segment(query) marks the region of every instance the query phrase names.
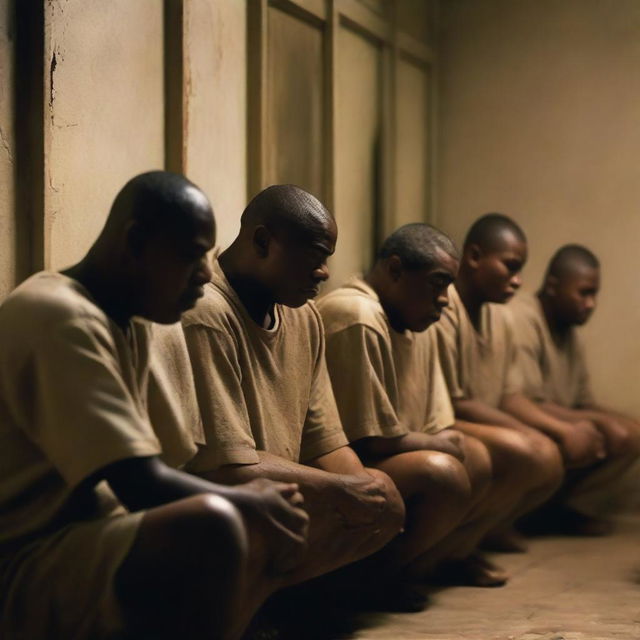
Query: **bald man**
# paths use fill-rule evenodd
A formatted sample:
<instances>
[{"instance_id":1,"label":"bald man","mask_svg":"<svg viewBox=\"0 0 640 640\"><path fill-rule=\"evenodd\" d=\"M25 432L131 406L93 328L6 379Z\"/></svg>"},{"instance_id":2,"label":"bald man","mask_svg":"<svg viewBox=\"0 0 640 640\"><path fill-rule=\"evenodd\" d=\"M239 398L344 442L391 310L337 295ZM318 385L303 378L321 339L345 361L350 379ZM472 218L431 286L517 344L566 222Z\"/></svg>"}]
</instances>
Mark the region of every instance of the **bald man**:
<instances>
[{"instance_id":1,"label":"bald man","mask_svg":"<svg viewBox=\"0 0 640 640\"><path fill-rule=\"evenodd\" d=\"M490 427L505 457L518 460L518 465L498 463L494 470L487 447L476 436L464 436L456 427L453 409L439 363L436 333L430 326L437 322L448 301L447 289L457 276L459 260L457 249L444 233L427 224L409 224L395 231L383 243L374 266L364 278L355 278L319 302L327 334L327 361L341 418L350 441L365 462L390 474L406 501L407 523L404 533L385 550L387 564L412 579L437 576L446 580L479 586L496 586L504 583L507 575L476 552L478 542L513 510L526 491L537 488L540 479L533 477L534 462L524 455L522 438Z\"/></svg>"},{"instance_id":2,"label":"bald man","mask_svg":"<svg viewBox=\"0 0 640 640\"><path fill-rule=\"evenodd\" d=\"M20 285L0 308L0 637L37 640L56 638L101 639L124 633L137 637L172 638L238 638L260 602L280 584L278 575L294 567L303 546L307 521L295 484L256 484L233 488L216 485L177 470L194 452L190 429L165 414L162 429L156 431L148 412L150 376L159 395L168 391L149 369L153 357L150 322L175 323L196 301L211 273L205 258L216 237L212 211L204 194L184 177L164 172L148 172L129 181L116 197L101 235L81 262L61 272L39 272Z\"/></svg>"},{"instance_id":3,"label":"bald man","mask_svg":"<svg viewBox=\"0 0 640 640\"><path fill-rule=\"evenodd\" d=\"M597 518L597 506L602 506L614 483L640 455L640 429L637 421L612 410L605 409L596 404L591 389L583 345L575 329L586 323L594 310L600 285L600 265L595 255L587 247L571 244L560 248L551 259L538 295L519 294L510 306L517 326L518 366L525 394L551 415L570 422L590 421L605 439L606 457L602 462L584 469L568 482L556 501L546 510L545 521L555 531L583 534L605 534L610 528L606 522Z\"/></svg>"},{"instance_id":4,"label":"bald man","mask_svg":"<svg viewBox=\"0 0 640 640\"><path fill-rule=\"evenodd\" d=\"M472 225L465 240L458 278L450 292L450 304L437 327L442 367L453 402L456 417L466 421L463 431L478 438L489 447L494 463L513 465L512 457L495 438L496 434L519 440L519 446L534 468L531 477L538 481L537 486L529 487L519 504L506 521L503 533L496 531L492 545L517 548L520 544L509 530L508 521L530 511L550 497L560 485L564 471L563 462L571 468L587 466L603 456L602 442L596 430L587 421L578 425L551 416L523 395L516 366L516 351L513 322L508 309L504 305L521 286L520 273L527 259L527 242L523 231L513 220L501 214L494 213L483 216Z\"/></svg>"},{"instance_id":5,"label":"bald man","mask_svg":"<svg viewBox=\"0 0 640 640\"><path fill-rule=\"evenodd\" d=\"M331 215L314 196L293 185L274 185L255 196L242 215L239 235L213 264L213 275L198 306L183 316L183 327L190 355L206 441L188 467L191 472L220 483L233 484L259 477L298 483L311 517L309 550L300 568L290 575L291 584L314 577L361 558L379 549L400 530L403 522L403 502L389 478L378 470L365 469L348 444L339 418L325 364L323 326L312 299L328 276L326 260L334 251L338 229Z\"/></svg>"}]
</instances>

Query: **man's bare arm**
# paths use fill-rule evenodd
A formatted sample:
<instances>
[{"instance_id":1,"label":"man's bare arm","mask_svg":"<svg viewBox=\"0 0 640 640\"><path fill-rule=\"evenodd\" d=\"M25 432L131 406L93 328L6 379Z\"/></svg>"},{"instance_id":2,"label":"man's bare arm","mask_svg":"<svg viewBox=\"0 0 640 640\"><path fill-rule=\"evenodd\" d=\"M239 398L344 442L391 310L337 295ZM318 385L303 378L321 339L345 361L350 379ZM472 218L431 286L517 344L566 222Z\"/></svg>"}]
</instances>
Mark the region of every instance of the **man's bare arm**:
<instances>
[{"instance_id":1,"label":"man's bare arm","mask_svg":"<svg viewBox=\"0 0 640 640\"><path fill-rule=\"evenodd\" d=\"M258 451L260 462L255 464L229 465L202 474L205 479L228 484L236 484L256 478L267 478L284 482L293 482L297 484L305 498L310 509L313 510L314 505L332 503L336 512L340 513L347 527L366 526L375 521L380 513L386 509L389 484L380 479L380 472L369 472L362 464L353 450L346 446L309 461L305 464L296 463L262 451Z\"/></svg>"},{"instance_id":2,"label":"man's bare arm","mask_svg":"<svg viewBox=\"0 0 640 640\"><path fill-rule=\"evenodd\" d=\"M501 403L501 408L529 426L542 432L558 444L568 466L573 467L581 467L590 465L606 456L604 438L589 420L569 421L557 417L545 411L538 405L522 394L516 393L503 396Z\"/></svg>"},{"instance_id":3,"label":"man's bare arm","mask_svg":"<svg viewBox=\"0 0 640 640\"><path fill-rule=\"evenodd\" d=\"M479 400L465 398L465 399L452 399L456 418L466 421L476 423L506 427L517 429L525 429L523 423L514 416L501 409L493 407Z\"/></svg>"},{"instance_id":4,"label":"man's bare arm","mask_svg":"<svg viewBox=\"0 0 640 640\"><path fill-rule=\"evenodd\" d=\"M640 430L640 424L636 423L631 419L615 412L610 412L594 405L589 407L571 408L549 402L544 402L539 405L544 411L558 418L572 422L588 420L593 423L603 436L605 440L608 453L616 455L625 453L634 439L634 434Z\"/></svg>"},{"instance_id":5,"label":"man's bare arm","mask_svg":"<svg viewBox=\"0 0 640 640\"><path fill-rule=\"evenodd\" d=\"M385 457L413 451L425 450L438 451L449 454L460 460L464 460L464 453L462 444L464 438L463 434L456 430L448 428L438 433L430 435L425 433L411 432L401 436L385 438L376 436L363 438L352 443L353 449L366 460Z\"/></svg>"}]
</instances>

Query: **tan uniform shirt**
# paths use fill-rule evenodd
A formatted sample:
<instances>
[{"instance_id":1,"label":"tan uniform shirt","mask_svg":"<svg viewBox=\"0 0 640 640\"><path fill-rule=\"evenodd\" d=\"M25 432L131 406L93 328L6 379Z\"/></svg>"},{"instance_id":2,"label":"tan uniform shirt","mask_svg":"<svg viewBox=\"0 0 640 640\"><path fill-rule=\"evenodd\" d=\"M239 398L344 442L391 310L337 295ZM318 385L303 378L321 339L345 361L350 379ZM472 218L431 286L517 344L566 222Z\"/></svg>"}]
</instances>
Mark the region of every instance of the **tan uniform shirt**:
<instances>
[{"instance_id":1,"label":"tan uniform shirt","mask_svg":"<svg viewBox=\"0 0 640 640\"><path fill-rule=\"evenodd\" d=\"M318 304L325 325L327 344L327 362L342 422L351 442L367 436L395 437L413 431L434 433L452 425L454 421L453 410L439 364L435 332L431 329L421 333L406 332L402 333L393 330L374 290L360 278L354 280L327 295Z\"/></svg>"},{"instance_id":2,"label":"tan uniform shirt","mask_svg":"<svg viewBox=\"0 0 640 640\"><path fill-rule=\"evenodd\" d=\"M155 432L162 445L163 452L161 457L169 466L178 467L195 456L198 444L204 443L204 436L195 391L195 387L186 344L180 322L173 325L153 325L153 348L151 353L148 395L148 413Z\"/></svg>"},{"instance_id":3,"label":"tan uniform shirt","mask_svg":"<svg viewBox=\"0 0 640 640\"><path fill-rule=\"evenodd\" d=\"M481 310L480 330L476 331L461 300L455 287L451 285L449 289L450 304L444 311L441 319L436 325L442 369L452 399L477 399L493 407L498 407L503 396L521 391L521 385L515 364L517 354L512 320L509 310L505 305L485 304Z\"/></svg>"},{"instance_id":4,"label":"tan uniform shirt","mask_svg":"<svg viewBox=\"0 0 640 640\"><path fill-rule=\"evenodd\" d=\"M249 315L216 261L213 265L213 280L205 286L205 294L196 307L183 316L183 327L191 359L206 443L189 466L193 472L207 471L228 464L250 464L259 462L258 449L295 462L308 460L330 452L346 444L327 371L324 354L324 335L320 317L312 302L297 309L274 305L275 323L271 330L258 326Z\"/></svg>"},{"instance_id":5,"label":"tan uniform shirt","mask_svg":"<svg viewBox=\"0 0 640 640\"><path fill-rule=\"evenodd\" d=\"M149 372L149 326L133 320L125 333L95 305L87 291L77 282L61 274L44 272L34 275L15 290L0 307L0 526L0 553L18 548L29 540L60 529L69 523L102 517L118 511L118 505L105 483L73 491L95 472L109 464L126 458L161 454L161 445L148 420L146 391Z\"/></svg>"},{"instance_id":6,"label":"tan uniform shirt","mask_svg":"<svg viewBox=\"0 0 640 640\"><path fill-rule=\"evenodd\" d=\"M583 346L575 330L571 330L562 344L556 343L552 337L540 303L536 296L526 293L519 293L510 306L517 327L516 338L518 349L518 370L522 380L524 393L532 399L539 401L553 402L566 407L580 407L594 402L590 387Z\"/></svg>"}]
</instances>

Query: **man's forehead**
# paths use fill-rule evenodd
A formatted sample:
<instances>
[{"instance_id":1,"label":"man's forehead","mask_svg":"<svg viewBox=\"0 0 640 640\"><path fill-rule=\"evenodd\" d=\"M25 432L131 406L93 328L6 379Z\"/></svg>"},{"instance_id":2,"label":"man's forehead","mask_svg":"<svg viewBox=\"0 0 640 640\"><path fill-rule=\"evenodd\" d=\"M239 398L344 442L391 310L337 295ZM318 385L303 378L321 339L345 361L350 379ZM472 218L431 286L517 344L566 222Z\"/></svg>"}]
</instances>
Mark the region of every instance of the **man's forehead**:
<instances>
[{"instance_id":1,"label":"man's forehead","mask_svg":"<svg viewBox=\"0 0 640 640\"><path fill-rule=\"evenodd\" d=\"M323 220L317 220L309 221L309 224L299 225L288 225L283 229L285 238L294 243L312 246L317 244L333 246L335 244L337 236L337 226L331 217Z\"/></svg>"},{"instance_id":2,"label":"man's forehead","mask_svg":"<svg viewBox=\"0 0 640 640\"><path fill-rule=\"evenodd\" d=\"M430 270L430 272L442 271L456 275L459 267L459 259L442 249L438 248L436 252L436 262Z\"/></svg>"},{"instance_id":3,"label":"man's forehead","mask_svg":"<svg viewBox=\"0 0 640 640\"><path fill-rule=\"evenodd\" d=\"M579 261L574 261L572 264L568 265L560 279L573 282L579 281L585 283L591 283L598 284L600 277L600 271L598 267L594 267L583 262Z\"/></svg>"},{"instance_id":4,"label":"man's forehead","mask_svg":"<svg viewBox=\"0 0 640 640\"><path fill-rule=\"evenodd\" d=\"M505 228L497 232L489 248L489 252L512 253L522 253L526 254L527 250L527 243L509 228Z\"/></svg>"}]
</instances>

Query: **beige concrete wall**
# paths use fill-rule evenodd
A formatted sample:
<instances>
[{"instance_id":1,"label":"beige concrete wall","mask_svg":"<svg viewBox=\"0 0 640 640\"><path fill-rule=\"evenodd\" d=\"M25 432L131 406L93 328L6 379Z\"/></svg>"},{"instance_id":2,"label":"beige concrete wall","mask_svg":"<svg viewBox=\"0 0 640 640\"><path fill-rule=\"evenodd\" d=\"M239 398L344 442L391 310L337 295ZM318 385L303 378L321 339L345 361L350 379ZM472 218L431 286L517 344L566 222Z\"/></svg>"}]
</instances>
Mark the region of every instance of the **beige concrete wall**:
<instances>
[{"instance_id":1,"label":"beige concrete wall","mask_svg":"<svg viewBox=\"0 0 640 640\"><path fill-rule=\"evenodd\" d=\"M335 170L335 215L339 231L336 252L331 261L331 280L326 290L338 286L351 276L366 270L371 266L375 211L377 206L379 184L376 170L381 141L381 106L379 102L380 89L381 52L375 43L354 32L345 25L339 30L337 52L337 86Z\"/></svg>"},{"instance_id":2,"label":"beige concrete wall","mask_svg":"<svg viewBox=\"0 0 640 640\"><path fill-rule=\"evenodd\" d=\"M206 192L214 207L218 228L218 244L223 247L230 243L238 232L240 215L246 204L247 192L247 82L246 78L247 54L247 7L246 0L186 0L185 5L185 76L187 89L185 133L186 155L186 174Z\"/></svg>"},{"instance_id":3,"label":"beige concrete wall","mask_svg":"<svg viewBox=\"0 0 640 640\"><path fill-rule=\"evenodd\" d=\"M503 211L521 222L530 239L530 262L524 274L529 287L536 288L548 258L560 244L580 241L593 249L604 262L600 307L585 331L589 341L588 355L598 396L605 402L640 414L639 378L640 368L640 298L638 286L640 222L640 3L636 0L449 0L441 3L440 61L439 202L438 221L459 241L472 219L489 210Z\"/></svg>"},{"instance_id":4,"label":"beige concrete wall","mask_svg":"<svg viewBox=\"0 0 640 640\"><path fill-rule=\"evenodd\" d=\"M86 252L102 227L115 193L132 176L143 171L162 168L164 162L163 7L157 0L68 0L45 3L45 67L49 75L44 80L46 93L45 122L45 219L46 265L52 268L60 268L77 260Z\"/></svg>"},{"instance_id":5,"label":"beige concrete wall","mask_svg":"<svg viewBox=\"0 0 640 640\"><path fill-rule=\"evenodd\" d=\"M393 214L394 228L412 222L427 221L429 209L429 129L429 73L427 68L416 65L411 61L399 58L396 69L396 196Z\"/></svg>"},{"instance_id":6,"label":"beige concrete wall","mask_svg":"<svg viewBox=\"0 0 640 640\"><path fill-rule=\"evenodd\" d=\"M14 78L14 56L13 49L14 23L9 0L0 0L0 300L14 287L16 274L16 254L15 239L16 233L15 214L14 167L15 153L15 141L13 124L14 110L13 84Z\"/></svg>"}]
</instances>

